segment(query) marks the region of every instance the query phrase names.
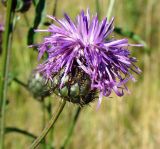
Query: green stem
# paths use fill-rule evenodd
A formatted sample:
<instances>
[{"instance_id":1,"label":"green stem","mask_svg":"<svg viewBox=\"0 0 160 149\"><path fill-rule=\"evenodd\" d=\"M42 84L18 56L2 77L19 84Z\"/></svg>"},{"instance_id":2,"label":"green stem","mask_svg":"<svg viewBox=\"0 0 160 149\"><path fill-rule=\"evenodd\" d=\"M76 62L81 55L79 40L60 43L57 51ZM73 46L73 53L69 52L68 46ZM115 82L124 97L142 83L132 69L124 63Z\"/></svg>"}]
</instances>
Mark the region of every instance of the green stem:
<instances>
[{"instance_id":1,"label":"green stem","mask_svg":"<svg viewBox=\"0 0 160 149\"><path fill-rule=\"evenodd\" d=\"M110 19L112 12L115 1L116 0L110 0L108 9L107 16L108 20L110 20Z\"/></svg>"},{"instance_id":2,"label":"green stem","mask_svg":"<svg viewBox=\"0 0 160 149\"><path fill-rule=\"evenodd\" d=\"M0 108L1 112L0 119L1 117L0 126L0 149L3 149L4 145L4 141L5 129L5 109L6 103L7 87L7 78L8 74L9 60L10 51L11 37L12 28L11 28L13 16L12 15L12 0L8 0L7 3L7 5L6 19L5 28L4 39L3 48L3 52L2 59L3 57L2 72L1 84L0 93Z\"/></svg>"},{"instance_id":3,"label":"green stem","mask_svg":"<svg viewBox=\"0 0 160 149\"><path fill-rule=\"evenodd\" d=\"M40 143L44 138L52 127L53 127L60 115L63 110L64 106L65 106L66 102L64 99L63 102L61 102L59 107L56 113L56 115L53 115L51 119L40 135L35 141L31 144L30 149L35 149Z\"/></svg>"},{"instance_id":4,"label":"green stem","mask_svg":"<svg viewBox=\"0 0 160 149\"><path fill-rule=\"evenodd\" d=\"M6 127L5 129L5 133L9 133L14 132L19 133L25 135L34 139L36 139L36 136L35 135L31 133L26 131L27 130L23 130L15 127Z\"/></svg>"},{"instance_id":5,"label":"green stem","mask_svg":"<svg viewBox=\"0 0 160 149\"><path fill-rule=\"evenodd\" d=\"M28 90L28 88L27 84L26 84L17 78L13 78L14 81L25 88L26 89Z\"/></svg>"},{"instance_id":6,"label":"green stem","mask_svg":"<svg viewBox=\"0 0 160 149\"><path fill-rule=\"evenodd\" d=\"M72 123L70 127L67 135L65 139L63 145L62 143L61 149L65 149L69 143L70 140L73 133L75 127L78 119L81 111L81 107L78 107L77 109L74 117Z\"/></svg>"},{"instance_id":7,"label":"green stem","mask_svg":"<svg viewBox=\"0 0 160 149\"><path fill-rule=\"evenodd\" d=\"M25 130L20 129L15 127L6 127L5 130L5 135L11 133L17 133L23 135L24 135L33 139L36 139L38 137L33 134ZM45 146L49 148L50 147L52 149L54 148L49 144L45 144ZM45 142L41 142L42 146L44 143Z\"/></svg>"}]
</instances>

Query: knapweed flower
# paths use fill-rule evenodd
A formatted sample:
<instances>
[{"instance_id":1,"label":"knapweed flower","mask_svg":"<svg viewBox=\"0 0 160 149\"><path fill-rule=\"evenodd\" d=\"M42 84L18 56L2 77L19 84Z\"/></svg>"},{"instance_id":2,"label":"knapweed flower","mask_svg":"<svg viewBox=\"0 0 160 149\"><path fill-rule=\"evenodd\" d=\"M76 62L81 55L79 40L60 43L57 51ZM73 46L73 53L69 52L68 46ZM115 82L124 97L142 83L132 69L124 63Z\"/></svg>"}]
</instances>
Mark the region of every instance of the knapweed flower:
<instances>
[{"instance_id":1,"label":"knapweed flower","mask_svg":"<svg viewBox=\"0 0 160 149\"><path fill-rule=\"evenodd\" d=\"M0 26L0 55L2 51L2 34L4 30L4 27L1 23Z\"/></svg>"},{"instance_id":2,"label":"knapweed flower","mask_svg":"<svg viewBox=\"0 0 160 149\"><path fill-rule=\"evenodd\" d=\"M39 31L46 32L50 33L49 36L45 37L42 43L38 45L39 57L39 60L46 52L48 56L44 63L40 64L37 69L42 73L45 78L54 82L57 74L59 74L57 81L58 86L58 90L61 90L64 86L64 85L68 87L72 82L72 77L75 78L74 83L75 84L82 81L85 75L86 79L84 80L89 80L87 84L90 87L86 88L87 93L99 91L99 104L103 96L110 96L113 90L118 96L123 96L124 90L128 90L125 84L130 80L136 81L131 72L140 73L140 69L135 66L136 58L131 57L128 47L133 46L140 46L138 45L133 45L128 43L128 39L116 39L112 37L112 33L114 29L113 24L114 19L112 18L109 22L106 18L99 22L97 15L91 17L88 9L85 15L84 11L82 11L73 22L68 15L64 13L64 19L58 19L52 16L47 16L51 19L55 21L55 24L51 24L48 29L44 30L36 30ZM67 82L71 82L66 84L66 79L69 75L71 77L67 79ZM67 96L71 93L67 92ZM80 74L83 77L79 77ZM78 89L80 90L80 86Z\"/></svg>"}]
</instances>

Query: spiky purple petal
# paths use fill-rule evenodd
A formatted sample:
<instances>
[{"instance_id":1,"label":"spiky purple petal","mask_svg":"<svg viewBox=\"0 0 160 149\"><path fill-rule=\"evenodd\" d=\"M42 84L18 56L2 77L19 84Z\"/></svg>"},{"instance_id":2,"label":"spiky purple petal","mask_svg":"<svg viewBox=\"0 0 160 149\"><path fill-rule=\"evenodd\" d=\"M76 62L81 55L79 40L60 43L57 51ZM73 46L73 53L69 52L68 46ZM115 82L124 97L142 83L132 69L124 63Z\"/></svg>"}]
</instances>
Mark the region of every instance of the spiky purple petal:
<instances>
[{"instance_id":1,"label":"spiky purple petal","mask_svg":"<svg viewBox=\"0 0 160 149\"><path fill-rule=\"evenodd\" d=\"M64 15L64 19L59 20L51 16L47 16L55 21L58 25L53 24L49 26L48 30L43 30L50 33L49 37L45 37L43 43L39 44L38 51L39 49L39 60L43 55L45 51L48 55L47 60L42 64L38 66L38 70L48 79L52 78L51 77L62 69L64 69L64 73L63 78L70 72L75 65L83 70L87 74L90 76L91 84L91 89L96 89L100 91L100 104L102 96L109 96L113 90L118 96L123 96L124 92L123 91L124 89L128 90L125 84L130 80L135 80L131 73L131 71L138 73L140 73L140 69L134 65L136 59L130 56L130 52L128 49L129 46L136 46L128 43L128 39L119 39L109 38L114 29L113 24L114 19L112 18L110 22L106 18L99 22L97 16L90 17L88 9L86 15L83 10L77 17L74 23L67 14ZM62 80L61 85L64 84ZM42 29L38 31L43 31Z\"/></svg>"}]
</instances>

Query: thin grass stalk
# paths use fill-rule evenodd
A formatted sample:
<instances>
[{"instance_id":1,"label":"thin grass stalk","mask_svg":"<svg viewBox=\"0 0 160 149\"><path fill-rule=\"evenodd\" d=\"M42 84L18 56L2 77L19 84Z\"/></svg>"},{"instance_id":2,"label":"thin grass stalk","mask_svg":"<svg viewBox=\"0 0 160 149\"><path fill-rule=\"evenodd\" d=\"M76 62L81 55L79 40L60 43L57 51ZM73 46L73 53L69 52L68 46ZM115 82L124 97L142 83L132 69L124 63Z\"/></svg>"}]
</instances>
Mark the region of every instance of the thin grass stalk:
<instances>
[{"instance_id":1,"label":"thin grass stalk","mask_svg":"<svg viewBox=\"0 0 160 149\"><path fill-rule=\"evenodd\" d=\"M70 127L67 135L61 147L61 149L65 149L69 143L73 134L74 130L75 127L78 119L81 111L81 107L78 107L76 110L73 120Z\"/></svg>"},{"instance_id":2,"label":"thin grass stalk","mask_svg":"<svg viewBox=\"0 0 160 149\"><path fill-rule=\"evenodd\" d=\"M100 5L99 0L95 0L96 10L99 20L101 16Z\"/></svg>"},{"instance_id":3,"label":"thin grass stalk","mask_svg":"<svg viewBox=\"0 0 160 149\"><path fill-rule=\"evenodd\" d=\"M53 12L53 16L56 16L57 8L58 0L55 0L54 3Z\"/></svg>"},{"instance_id":4,"label":"thin grass stalk","mask_svg":"<svg viewBox=\"0 0 160 149\"><path fill-rule=\"evenodd\" d=\"M12 5L13 1L12 0L8 0L7 3L6 21L5 25L5 29L3 47L3 53L2 57L3 61L2 62L2 75L1 82L0 87L1 85L0 92L0 120L1 118L0 125L0 149L2 149L4 148L4 144L5 126L5 109L6 105L7 87L7 80L8 74L9 62L9 58L11 47L11 35L12 29L11 31L13 16L12 9Z\"/></svg>"},{"instance_id":5,"label":"thin grass stalk","mask_svg":"<svg viewBox=\"0 0 160 149\"><path fill-rule=\"evenodd\" d=\"M64 101L63 99L61 103L60 101L59 109L58 107L56 114L54 114L47 125L37 139L31 144L30 149L35 149L41 142L48 133L53 126L54 128L54 126L60 115L63 110L66 103L65 99Z\"/></svg>"},{"instance_id":6,"label":"thin grass stalk","mask_svg":"<svg viewBox=\"0 0 160 149\"><path fill-rule=\"evenodd\" d=\"M115 2L115 0L110 0L108 9L107 13L107 17L109 21L110 20L113 9Z\"/></svg>"}]
</instances>

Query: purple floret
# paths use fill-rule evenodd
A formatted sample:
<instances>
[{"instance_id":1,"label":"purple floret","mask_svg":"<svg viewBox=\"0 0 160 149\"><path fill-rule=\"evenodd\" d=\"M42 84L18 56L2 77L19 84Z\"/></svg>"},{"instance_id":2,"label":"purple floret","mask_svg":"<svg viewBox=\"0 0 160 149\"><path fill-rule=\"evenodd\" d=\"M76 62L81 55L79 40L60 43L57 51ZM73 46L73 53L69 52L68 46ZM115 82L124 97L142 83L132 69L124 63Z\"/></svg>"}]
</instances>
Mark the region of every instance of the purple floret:
<instances>
[{"instance_id":1,"label":"purple floret","mask_svg":"<svg viewBox=\"0 0 160 149\"><path fill-rule=\"evenodd\" d=\"M2 24L0 24L0 55L2 51L2 34L4 30L4 25Z\"/></svg>"},{"instance_id":2,"label":"purple floret","mask_svg":"<svg viewBox=\"0 0 160 149\"><path fill-rule=\"evenodd\" d=\"M0 32L4 31L4 25L2 24L0 24Z\"/></svg>"},{"instance_id":3,"label":"purple floret","mask_svg":"<svg viewBox=\"0 0 160 149\"><path fill-rule=\"evenodd\" d=\"M84 72L90 76L91 84L91 90L95 89L100 92L99 104L103 96L109 96L113 90L118 96L123 96L123 90L125 89L128 91L127 87L124 85L130 80L136 81L135 80L131 73L132 72L140 73L141 72L139 68L135 66L136 58L130 56L130 52L128 49L129 46L140 46L138 45L133 45L128 43L128 39L114 39L111 35L114 29L113 24L114 19L112 18L110 22L106 18L99 22L97 16L90 17L88 9L85 15L84 10L79 14L74 22L71 20L67 14L64 15L64 19L59 20L51 16L47 16L56 22L56 24L51 24L47 30L38 30L36 31L48 32L51 34L43 39L45 41L38 45L39 55L39 59L43 56L45 52L49 55L46 61L38 66L38 70L48 79L52 79L53 75L60 71L62 69L64 69L64 74L62 80L68 73L72 71L73 66L77 65L77 67L81 68ZM63 80L61 84L63 84Z\"/></svg>"}]
</instances>

